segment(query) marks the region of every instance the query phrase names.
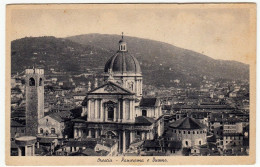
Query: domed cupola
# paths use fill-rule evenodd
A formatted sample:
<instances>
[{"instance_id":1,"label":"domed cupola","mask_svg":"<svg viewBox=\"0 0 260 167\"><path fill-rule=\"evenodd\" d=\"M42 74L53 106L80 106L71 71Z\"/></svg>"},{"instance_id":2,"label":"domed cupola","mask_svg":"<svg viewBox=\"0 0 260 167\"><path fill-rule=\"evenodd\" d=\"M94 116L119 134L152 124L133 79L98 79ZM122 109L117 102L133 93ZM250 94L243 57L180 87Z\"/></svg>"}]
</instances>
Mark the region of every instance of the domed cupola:
<instances>
[{"instance_id":1,"label":"domed cupola","mask_svg":"<svg viewBox=\"0 0 260 167\"><path fill-rule=\"evenodd\" d=\"M122 38L119 42L119 49L116 54L109 59L106 64L105 67L104 71L105 73L110 71L114 73L128 73L141 74L141 70L140 65L138 61L135 57L128 53L127 47L127 43L124 41L123 32L122 34Z\"/></svg>"},{"instance_id":2,"label":"domed cupola","mask_svg":"<svg viewBox=\"0 0 260 167\"><path fill-rule=\"evenodd\" d=\"M112 81L136 93L137 97L141 99L142 93L142 74L140 65L138 61L134 56L129 53L127 48L127 44L124 39L123 33L122 32L122 37L120 41L119 42L119 50L109 59L105 65L104 72L104 80L107 81Z\"/></svg>"}]
</instances>

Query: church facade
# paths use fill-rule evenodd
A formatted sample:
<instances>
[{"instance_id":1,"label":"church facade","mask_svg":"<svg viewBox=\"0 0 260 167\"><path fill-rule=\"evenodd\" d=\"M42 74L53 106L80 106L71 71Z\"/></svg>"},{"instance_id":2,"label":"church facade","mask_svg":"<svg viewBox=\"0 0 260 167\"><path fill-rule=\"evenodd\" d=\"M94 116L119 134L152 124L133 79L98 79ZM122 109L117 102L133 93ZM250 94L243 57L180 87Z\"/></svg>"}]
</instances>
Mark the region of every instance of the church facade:
<instances>
[{"instance_id":1,"label":"church facade","mask_svg":"<svg viewBox=\"0 0 260 167\"><path fill-rule=\"evenodd\" d=\"M86 96L82 104L82 115L81 119L74 119L74 139L85 138L110 138L117 139L118 143L118 150L121 154L125 152L133 142L143 140L151 140L163 134L164 129L163 118L161 109L161 105L158 99L154 98L146 98L142 97L142 75L141 68L137 59L128 52L127 44L122 35L122 39L119 42L119 49L106 63L104 71L104 84L89 91Z\"/></svg>"}]
</instances>

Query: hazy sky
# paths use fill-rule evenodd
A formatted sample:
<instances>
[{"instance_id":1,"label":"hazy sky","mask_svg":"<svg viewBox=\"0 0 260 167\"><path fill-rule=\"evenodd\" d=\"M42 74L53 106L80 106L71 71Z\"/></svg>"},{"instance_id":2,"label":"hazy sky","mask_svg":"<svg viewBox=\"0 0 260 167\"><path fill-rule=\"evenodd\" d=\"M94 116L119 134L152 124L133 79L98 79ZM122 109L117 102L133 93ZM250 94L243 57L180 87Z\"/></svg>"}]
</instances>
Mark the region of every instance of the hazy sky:
<instances>
[{"instance_id":1,"label":"hazy sky","mask_svg":"<svg viewBox=\"0 0 260 167\"><path fill-rule=\"evenodd\" d=\"M90 33L113 34L121 34L122 31L128 36L132 36L151 39L169 43L176 46L192 50L199 52L216 59L234 60L242 62L248 63L248 57L252 52L252 39L252 35L250 27L250 13L248 9L244 8L228 8L204 7L190 8L183 5L171 7L168 5L161 7L147 7L133 6L129 5L125 7L113 5L108 7L102 6L89 8L65 9L46 9L16 9L11 11L11 39L33 36L47 36L64 37Z\"/></svg>"}]
</instances>

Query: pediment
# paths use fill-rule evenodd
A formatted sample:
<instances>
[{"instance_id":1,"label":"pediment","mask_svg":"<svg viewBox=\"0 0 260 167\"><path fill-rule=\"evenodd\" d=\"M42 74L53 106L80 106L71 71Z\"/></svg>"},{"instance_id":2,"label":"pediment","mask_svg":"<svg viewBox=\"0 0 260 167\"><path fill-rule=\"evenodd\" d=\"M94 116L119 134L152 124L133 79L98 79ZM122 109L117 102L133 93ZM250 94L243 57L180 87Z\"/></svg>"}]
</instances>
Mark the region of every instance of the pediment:
<instances>
[{"instance_id":1,"label":"pediment","mask_svg":"<svg viewBox=\"0 0 260 167\"><path fill-rule=\"evenodd\" d=\"M134 93L132 92L131 91L124 88L119 85L116 84L112 82L109 82L105 84L93 90L92 90L87 94L129 94L129 95Z\"/></svg>"}]
</instances>

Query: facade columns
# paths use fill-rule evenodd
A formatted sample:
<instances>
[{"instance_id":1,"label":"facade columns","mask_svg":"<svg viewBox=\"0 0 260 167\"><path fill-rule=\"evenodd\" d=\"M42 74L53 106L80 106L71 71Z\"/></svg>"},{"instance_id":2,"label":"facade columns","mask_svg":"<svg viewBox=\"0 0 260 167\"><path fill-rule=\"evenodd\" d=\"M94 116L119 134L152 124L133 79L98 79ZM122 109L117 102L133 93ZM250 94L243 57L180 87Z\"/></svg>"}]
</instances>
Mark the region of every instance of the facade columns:
<instances>
[{"instance_id":1,"label":"facade columns","mask_svg":"<svg viewBox=\"0 0 260 167\"><path fill-rule=\"evenodd\" d=\"M18 156L22 156L22 152L20 147L18 147Z\"/></svg>"},{"instance_id":2,"label":"facade columns","mask_svg":"<svg viewBox=\"0 0 260 167\"><path fill-rule=\"evenodd\" d=\"M95 138L98 138L98 129L95 129Z\"/></svg>"},{"instance_id":3,"label":"facade columns","mask_svg":"<svg viewBox=\"0 0 260 167\"><path fill-rule=\"evenodd\" d=\"M134 140L134 131L130 131L130 145Z\"/></svg>"},{"instance_id":4,"label":"facade columns","mask_svg":"<svg viewBox=\"0 0 260 167\"><path fill-rule=\"evenodd\" d=\"M96 98L94 101L94 108L95 106L94 113L94 118L97 119L97 113L98 111L97 110L98 106L97 108L98 100Z\"/></svg>"},{"instance_id":5,"label":"facade columns","mask_svg":"<svg viewBox=\"0 0 260 167\"><path fill-rule=\"evenodd\" d=\"M123 112L122 110L123 114L122 112L123 117L122 120L125 121L125 107L126 107L125 103L125 99L123 99L123 104L122 108L123 106Z\"/></svg>"},{"instance_id":6,"label":"facade columns","mask_svg":"<svg viewBox=\"0 0 260 167\"><path fill-rule=\"evenodd\" d=\"M26 145L25 147L25 156L29 156L28 153L28 149Z\"/></svg>"},{"instance_id":7,"label":"facade columns","mask_svg":"<svg viewBox=\"0 0 260 167\"><path fill-rule=\"evenodd\" d=\"M127 132L123 131L123 142L122 140L123 144L123 153L127 152L126 151L126 133Z\"/></svg>"},{"instance_id":8,"label":"facade columns","mask_svg":"<svg viewBox=\"0 0 260 167\"><path fill-rule=\"evenodd\" d=\"M88 112L87 110L88 114L88 119L89 121L91 117L90 106L91 103L89 99L88 100L87 104L88 106Z\"/></svg>"},{"instance_id":9,"label":"facade columns","mask_svg":"<svg viewBox=\"0 0 260 167\"><path fill-rule=\"evenodd\" d=\"M120 121L121 123L122 118L121 117L121 111L122 113L121 108L121 100L118 100L118 113L117 111L118 115L118 119L117 117L119 123Z\"/></svg>"},{"instance_id":10,"label":"facade columns","mask_svg":"<svg viewBox=\"0 0 260 167\"><path fill-rule=\"evenodd\" d=\"M119 139L118 148L118 152L121 153L121 149L122 141L122 136L121 138L122 135L120 131L118 134L119 135Z\"/></svg>"},{"instance_id":11,"label":"facade columns","mask_svg":"<svg viewBox=\"0 0 260 167\"><path fill-rule=\"evenodd\" d=\"M35 144L33 144L32 147L32 156L36 155L35 154Z\"/></svg>"},{"instance_id":12,"label":"facade columns","mask_svg":"<svg viewBox=\"0 0 260 167\"><path fill-rule=\"evenodd\" d=\"M116 115L117 111L117 109L118 108L114 107L114 116L113 121L116 122L116 118L117 114Z\"/></svg>"},{"instance_id":13,"label":"facade columns","mask_svg":"<svg viewBox=\"0 0 260 167\"><path fill-rule=\"evenodd\" d=\"M103 106L103 100L101 98L100 105L100 117L102 123L104 120Z\"/></svg>"},{"instance_id":14,"label":"facade columns","mask_svg":"<svg viewBox=\"0 0 260 167\"><path fill-rule=\"evenodd\" d=\"M74 128L74 138L78 137L77 136L77 130L78 129Z\"/></svg>"},{"instance_id":15,"label":"facade columns","mask_svg":"<svg viewBox=\"0 0 260 167\"><path fill-rule=\"evenodd\" d=\"M108 114L106 109L106 107L104 111L105 117L105 122L107 122Z\"/></svg>"},{"instance_id":16,"label":"facade columns","mask_svg":"<svg viewBox=\"0 0 260 167\"><path fill-rule=\"evenodd\" d=\"M91 139L91 129L88 129L88 135Z\"/></svg>"},{"instance_id":17,"label":"facade columns","mask_svg":"<svg viewBox=\"0 0 260 167\"><path fill-rule=\"evenodd\" d=\"M82 137L82 133L81 129L78 129L78 137Z\"/></svg>"},{"instance_id":18,"label":"facade columns","mask_svg":"<svg viewBox=\"0 0 260 167\"><path fill-rule=\"evenodd\" d=\"M141 132L141 139L144 140L145 140L145 133L147 132Z\"/></svg>"}]
</instances>

